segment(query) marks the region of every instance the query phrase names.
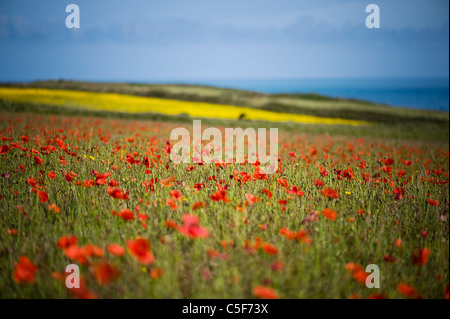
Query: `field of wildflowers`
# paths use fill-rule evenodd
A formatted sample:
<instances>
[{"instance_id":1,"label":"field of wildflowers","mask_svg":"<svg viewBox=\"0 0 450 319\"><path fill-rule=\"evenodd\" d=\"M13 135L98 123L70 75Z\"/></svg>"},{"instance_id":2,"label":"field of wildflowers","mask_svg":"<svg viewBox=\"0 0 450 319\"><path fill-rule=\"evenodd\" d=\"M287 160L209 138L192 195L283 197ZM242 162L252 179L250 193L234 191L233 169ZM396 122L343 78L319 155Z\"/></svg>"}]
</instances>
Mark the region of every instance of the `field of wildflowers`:
<instances>
[{"instance_id":1,"label":"field of wildflowers","mask_svg":"<svg viewBox=\"0 0 450 319\"><path fill-rule=\"evenodd\" d=\"M282 113L236 106L187 101L183 101L143 97L110 93L99 93L64 90L54 90L35 88L28 88L24 89L16 88L0 88L0 99L13 102L28 103L36 103L48 105L65 106L83 108L90 110L137 113L160 113L168 115L177 115L184 114L195 117L226 119L237 119L241 117L251 120L262 120L272 122L278 122L289 121L297 123L313 124L348 125L367 125L370 123L364 121L336 118L330 118L286 113Z\"/></svg>"},{"instance_id":2,"label":"field of wildflowers","mask_svg":"<svg viewBox=\"0 0 450 319\"><path fill-rule=\"evenodd\" d=\"M281 130L279 134L279 162L277 174L260 175L258 164L174 164L168 159L173 141L169 141L170 131L181 124L143 120L2 112L0 119L0 298L448 298L449 266L449 152L447 143L365 137L298 133ZM67 289L65 267L70 264L78 264L81 272L81 288ZM365 284L368 274L364 270L368 264L377 264L380 270L380 288L368 289Z\"/></svg>"}]
</instances>

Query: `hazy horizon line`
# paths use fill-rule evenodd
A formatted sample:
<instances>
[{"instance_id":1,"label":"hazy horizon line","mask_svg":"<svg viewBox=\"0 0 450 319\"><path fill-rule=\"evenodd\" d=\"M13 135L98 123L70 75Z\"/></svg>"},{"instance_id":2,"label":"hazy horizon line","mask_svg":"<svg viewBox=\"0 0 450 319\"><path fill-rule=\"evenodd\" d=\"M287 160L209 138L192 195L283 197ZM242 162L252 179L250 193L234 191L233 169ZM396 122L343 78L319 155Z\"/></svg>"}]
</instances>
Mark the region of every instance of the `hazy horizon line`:
<instances>
[{"instance_id":1,"label":"hazy horizon line","mask_svg":"<svg viewBox=\"0 0 450 319\"><path fill-rule=\"evenodd\" d=\"M15 80L0 80L0 83L27 83L49 81L63 81L84 82L107 83L137 83L141 84L150 83L148 84L154 83L175 84L181 82L185 83L187 82L210 81L284 81L307 80L445 80L450 81L450 76L414 76L410 77L406 76L367 76L351 77L343 76L341 77L284 77L262 78L241 78L237 77L233 78L202 78L180 79L160 78L150 79L152 78L144 79L106 79L92 78L88 79L72 78L59 77L57 78L39 78Z\"/></svg>"}]
</instances>

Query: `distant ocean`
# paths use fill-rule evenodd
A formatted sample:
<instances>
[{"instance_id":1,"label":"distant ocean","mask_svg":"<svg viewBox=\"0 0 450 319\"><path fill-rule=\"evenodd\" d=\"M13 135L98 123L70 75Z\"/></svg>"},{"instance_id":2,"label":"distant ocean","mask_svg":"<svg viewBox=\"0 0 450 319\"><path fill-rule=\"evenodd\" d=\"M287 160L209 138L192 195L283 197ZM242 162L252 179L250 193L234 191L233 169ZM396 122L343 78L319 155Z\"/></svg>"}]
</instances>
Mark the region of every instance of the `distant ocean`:
<instances>
[{"instance_id":1,"label":"distant ocean","mask_svg":"<svg viewBox=\"0 0 450 319\"><path fill-rule=\"evenodd\" d=\"M405 79L401 78L397 79L392 78L388 79L378 78L380 79L303 79L269 80L214 80L181 82L184 83L199 84L230 88L250 90L267 93L316 93L333 97L358 99L380 103L395 106L400 106L418 109L449 111L449 78L427 78Z\"/></svg>"}]
</instances>

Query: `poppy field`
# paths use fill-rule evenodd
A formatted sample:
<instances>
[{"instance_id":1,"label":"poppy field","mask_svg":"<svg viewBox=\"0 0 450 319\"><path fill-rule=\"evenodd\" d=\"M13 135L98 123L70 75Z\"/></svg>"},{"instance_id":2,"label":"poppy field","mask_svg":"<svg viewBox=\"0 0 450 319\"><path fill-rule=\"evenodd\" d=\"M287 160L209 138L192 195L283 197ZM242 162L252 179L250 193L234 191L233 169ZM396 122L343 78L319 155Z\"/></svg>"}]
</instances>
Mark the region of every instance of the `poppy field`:
<instances>
[{"instance_id":1,"label":"poppy field","mask_svg":"<svg viewBox=\"0 0 450 319\"><path fill-rule=\"evenodd\" d=\"M260 174L258 164L174 164L168 159L173 142L169 140L171 129L184 124L162 121L11 112L2 112L0 118L0 298L449 298L449 145L444 142L329 134L312 134L281 129L279 133L279 171L271 175ZM79 265L81 279L79 288L67 289L65 268L70 264ZM380 268L380 288L367 289L365 268L372 263Z\"/></svg>"}]
</instances>

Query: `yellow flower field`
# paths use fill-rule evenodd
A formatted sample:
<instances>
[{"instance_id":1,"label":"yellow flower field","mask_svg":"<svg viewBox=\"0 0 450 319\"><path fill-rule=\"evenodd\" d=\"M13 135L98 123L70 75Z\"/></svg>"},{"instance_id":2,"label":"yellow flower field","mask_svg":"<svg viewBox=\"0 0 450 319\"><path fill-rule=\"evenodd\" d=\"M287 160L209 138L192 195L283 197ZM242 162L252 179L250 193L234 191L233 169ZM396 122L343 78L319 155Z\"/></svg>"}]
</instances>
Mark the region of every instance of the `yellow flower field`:
<instances>
[{"instance_id":1,"label":"yellow flower field","mask_svg":"<svg viewBox=\"0 0 450 319\"><path fill-rule=\"evenodd\" d=\"M261 120L273 122L293 122L309 124L346 125L351 125L356 126L369 124L368 122L336 118L330 118L296 114L284 113L280 113L244 107L206 103L143 97L111 93L99 93L78 91L22 88L0 88L0 99L14 102L43 104L83 108L91 110L102 110L118 112L143 113L159 113L169 115L175 115L186 114L192 117L228 119L237 119L244 113L245 119L254 120Z\"/></svg>"}]
</instances>

